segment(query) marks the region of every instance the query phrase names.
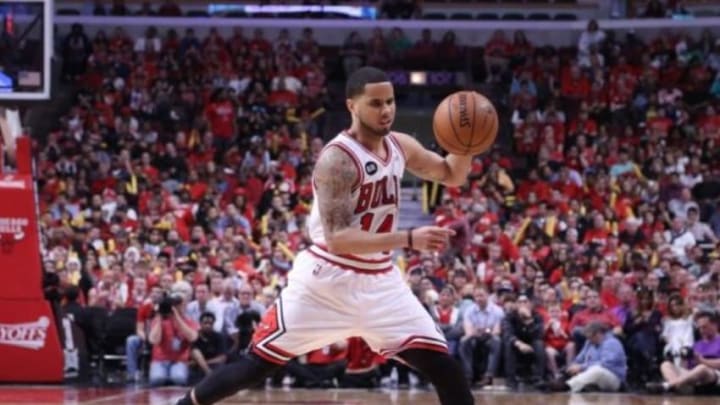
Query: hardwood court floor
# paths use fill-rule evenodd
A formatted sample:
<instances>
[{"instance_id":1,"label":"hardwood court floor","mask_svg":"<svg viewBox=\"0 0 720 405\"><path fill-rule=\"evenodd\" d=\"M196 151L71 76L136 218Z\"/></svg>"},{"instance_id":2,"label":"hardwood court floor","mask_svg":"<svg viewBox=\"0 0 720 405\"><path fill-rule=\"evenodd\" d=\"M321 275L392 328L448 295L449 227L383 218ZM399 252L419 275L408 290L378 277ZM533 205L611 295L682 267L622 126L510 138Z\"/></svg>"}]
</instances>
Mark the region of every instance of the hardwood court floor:
<instances>
[{"instance_id":1,"label":"hardwood court floor","mask_svg":"<svg viewBox=\"0 0 720 405\"><path fill-rule=\"evenodd\" d=\"M118 389L106 388L79 388L48 386L0 386L0 405L48 405L52 404L73 405L172 405L184 392L182 388L161 388L157 389L137 388ZM294 404L315 405L360 405L364 404L377 405L425 405L438 404L434 393L414 390L408 391L384 390L373 391L359 390L276 390L242 392L222 402L223 405L255 404L290 405ZM475 391L476 405L709 405L718 403L718 397L658 396L627 394L552 394L495 392Z\"/></svg>"}]
</instances>

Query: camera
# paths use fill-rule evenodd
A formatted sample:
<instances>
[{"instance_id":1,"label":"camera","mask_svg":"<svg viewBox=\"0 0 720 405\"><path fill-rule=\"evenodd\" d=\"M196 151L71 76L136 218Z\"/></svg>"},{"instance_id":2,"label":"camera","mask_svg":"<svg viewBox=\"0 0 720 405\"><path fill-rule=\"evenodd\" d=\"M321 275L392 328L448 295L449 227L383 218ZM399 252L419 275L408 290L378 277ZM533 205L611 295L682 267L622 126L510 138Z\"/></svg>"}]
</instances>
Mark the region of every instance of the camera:
<instances>
[{"instance_id":1,"label":"camera","mask_svg":"<svg viewBox=\"0 0 720 405\"><path fill-rule=\"evenodd\" d=\"M171 294L163 293L163 295L159 301L157 308L157 312L163 317L165 318L169 317L172 312L172 308L178 305L182 302L183 298L181 294L175 293Z\"/></svg>"}]
</instances>

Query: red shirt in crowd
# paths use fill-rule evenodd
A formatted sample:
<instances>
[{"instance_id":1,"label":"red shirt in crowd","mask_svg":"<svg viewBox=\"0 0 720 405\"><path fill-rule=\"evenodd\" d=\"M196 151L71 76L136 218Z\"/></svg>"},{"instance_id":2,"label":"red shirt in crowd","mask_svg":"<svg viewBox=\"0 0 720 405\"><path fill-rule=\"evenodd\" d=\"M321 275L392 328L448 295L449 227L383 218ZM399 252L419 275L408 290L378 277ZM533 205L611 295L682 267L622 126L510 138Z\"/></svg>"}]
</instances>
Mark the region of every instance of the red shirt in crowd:
<instances>
[{"instance_id":1,"label":"red shirt in crowd","mask_svg":"<svg viewBox=\"0 0 720 405\"><path fill-rule=\"evenodd\" d=\"M582 76L578 78L573 78L568 74L563 77L561 81L561 94L565 97L576 99L587 99L590 92L590 83L586 78Z\"/></svg>"},{"instance_id":2,"label":"red shirt in crowd","mask_svg":"<svg viewBox=\"0 0 720 405\"><path fill-rule=\"evenodd\" d=\"M223 101L216 102L209 104L206 108L206 115L213 133L216 137L225 138L229 138L233 137L234 127L235 111L232 103L228 99Z\"/></svg>"},{"instance_id":3,"label":"red shirt in crowd","mask_svg":"<svg viewBox=\"0 0 720 405\"><path fill-rule=\"evenodd\" d=\"M160 343L152 346L152 361L188 362L192 343L183 337L176 325L176 321L172 319L154 320L153 322L161 322L162 334ZM184 316L183 320L191 329L198 330L199 328L196 322Z\"/></svg>"},{"instance_id":4,"label":"red shirt in crowd","mask_svg":"<svg viewBox=\"0 0 720 405\"><path fill-rule=\"evenodd\" d=\"M620 326L618 319L608 310L602 309L599 311L594 311L589 308L587 308L574 315L570 324L570 330L575 330L575 329L586 325L593 322L601 322L611 326L613 328Z\"/></svg>"},{"instance_id":5,"label":"red shirt in crowd","mask_svg":"<svg viewBox=\"0 0 720 405\"><path fill-rule=\"evenodd\" d=\"M559 329L563 332L561 333L556 333L554 328L552 326L548 327L545 331L544 340L546 345L560 351L564 349L569 341L570 331L568 319L564 318L558 321L560 325ZM552 322L554 321L546 318L545 323Z\"/></svg>"}]
</instances>

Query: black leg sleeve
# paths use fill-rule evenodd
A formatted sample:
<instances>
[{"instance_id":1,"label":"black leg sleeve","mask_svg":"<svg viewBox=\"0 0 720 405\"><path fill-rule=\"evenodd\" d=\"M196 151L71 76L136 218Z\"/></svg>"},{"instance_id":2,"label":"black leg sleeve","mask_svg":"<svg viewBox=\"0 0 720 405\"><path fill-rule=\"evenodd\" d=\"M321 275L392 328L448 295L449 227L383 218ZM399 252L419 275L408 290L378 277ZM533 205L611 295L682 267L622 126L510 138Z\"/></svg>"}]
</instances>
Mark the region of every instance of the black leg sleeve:
<instances>
[{"instance_id":1,"label":"black leg sleeve","mask_svg":"<svg viewBox=\"0 0 720 405\"><path fill-rule=\"evenodd\" d=\"M425 376L434 386L442 405L474 405L474 400L469 383L465 377L461 366L450 355L436 351L424 349L409 349L398 354L399 357L416 370Z\"/></svg>"},{"instance_id":2,"label":"black leg sleeve","mask_svg":"<svg viewBox=\"0 0 720 405\"><path fill-rule=\"evenodd\" d=\"M262 382L270 375L282 367L282 366L271 363L253 354L244 355L236 362L224 365L209 375L182 398L176 405L194 405L191 395L193 393L198 405L211 405L243 389L255 387Z\"/></svg>"}]
</instances>

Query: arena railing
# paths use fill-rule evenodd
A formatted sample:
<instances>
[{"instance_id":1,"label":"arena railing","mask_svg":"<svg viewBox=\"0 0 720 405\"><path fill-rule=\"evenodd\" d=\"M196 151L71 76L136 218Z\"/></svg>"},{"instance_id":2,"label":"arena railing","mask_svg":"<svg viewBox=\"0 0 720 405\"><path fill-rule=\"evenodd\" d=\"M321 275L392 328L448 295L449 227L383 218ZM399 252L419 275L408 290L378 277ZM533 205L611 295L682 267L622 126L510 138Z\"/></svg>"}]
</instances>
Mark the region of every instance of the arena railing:
<instances>
[{"instance_id":1,"label":"arena railing","mask_svg":"<svg viewBox=\"0 0 720 405\"><path fill-rule=\"evenodd\" d=\"M78 23L83 25L87 33L91 35L101 29L110 35L115 27L122 27L131 35L136 37L143 36L147 27L154 26L163 34L170 29L175 29L181 37L186 28L194 28L198 36L202 37L212 28L216 28L224 35L230 35L235 27L244 27L249 38L254 28L264 29L265 38L272 41L281 29L287 29L297 38L301 30L307 27L313 28L316 40L322 45L332 46L342 45L348 34L354 31L364 32L366 37L375 27L389 30L395 27L403 29L411 40L418 39L422 30L428 27L433 33L433 38L438 41L446 31L455 31L459 44L467 46L483 46L495 30L502 30L509 34L517 30L525 31L532 43L562 46L575 45L578 36L587 26L587 21L464 21L392 20L294 19L226 18L218 17L202 18L123 17L70 16L55 16L55 22L61 35L68 33L72 24ZM669 30L697 35L706 29L711 29L716 35L720 34L720 16L682 19L611 19L597 21L602 30L613 30L621 34L633 32L642 38L651 38Z\"/></svg>"}]
</instances>

